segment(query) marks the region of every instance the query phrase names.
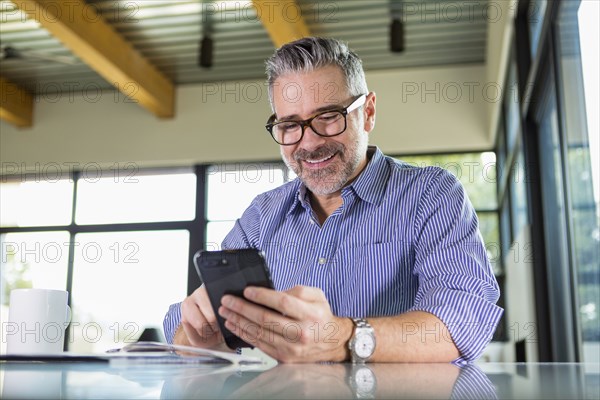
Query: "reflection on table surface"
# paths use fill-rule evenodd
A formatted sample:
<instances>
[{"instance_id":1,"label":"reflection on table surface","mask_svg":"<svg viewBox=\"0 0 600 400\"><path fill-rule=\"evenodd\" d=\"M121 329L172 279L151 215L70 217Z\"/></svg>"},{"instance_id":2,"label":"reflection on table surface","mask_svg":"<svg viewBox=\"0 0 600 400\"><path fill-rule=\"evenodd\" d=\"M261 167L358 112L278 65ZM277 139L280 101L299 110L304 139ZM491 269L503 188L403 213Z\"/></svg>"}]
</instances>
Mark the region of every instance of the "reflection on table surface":
<instances>
[{"instance_id":1,"label":"reflection on table surface","mask_svg":"<svg viewBox=\"0 0 600 400\"><path fill-rule=\"evenodd\" d=\"M20 398L161 398L166 399L205 398L390 398L461 399L543 398L548 399L598 399L600 392L600 367L596 364L520 364L504 363L458 366L447 364L374 364L362 365L340 364L281 364L265 370L213 365L190 365L62 362L36 363L4 362L0 364L1 393L3 399Z\"/></svg>"}]
</instances>

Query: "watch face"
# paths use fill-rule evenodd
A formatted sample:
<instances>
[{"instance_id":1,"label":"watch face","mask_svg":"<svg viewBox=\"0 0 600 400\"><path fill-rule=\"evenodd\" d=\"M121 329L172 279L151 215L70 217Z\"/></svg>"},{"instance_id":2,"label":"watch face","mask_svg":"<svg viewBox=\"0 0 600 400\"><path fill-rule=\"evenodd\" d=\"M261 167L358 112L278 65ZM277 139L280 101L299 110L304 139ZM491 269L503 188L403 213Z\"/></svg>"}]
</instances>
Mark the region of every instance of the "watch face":
<instances>
[{"instance_id":1,"label":"watch face","mask_svg":"<svg viewBox=\"0 0 600 400\"><path fill-rule=\"evenodd\" d=\"M369 357L373 354L375 346L374 338L368 334L361 334L356 337L355 346L355 352L358 357L365 359Z\"/></svg>"},{"instance_id":2,"label":"watch face","mask_svg":"<svg viewBox=\"0 0 600 400\"><path fill-rule=\"evenodd\" d=\"M368 367L363 367L356 371L354 378L355 384L358 390L362 392L371 392L374 390L376 383L376 379L372 371Z\"/></svg>"}]
</instances>

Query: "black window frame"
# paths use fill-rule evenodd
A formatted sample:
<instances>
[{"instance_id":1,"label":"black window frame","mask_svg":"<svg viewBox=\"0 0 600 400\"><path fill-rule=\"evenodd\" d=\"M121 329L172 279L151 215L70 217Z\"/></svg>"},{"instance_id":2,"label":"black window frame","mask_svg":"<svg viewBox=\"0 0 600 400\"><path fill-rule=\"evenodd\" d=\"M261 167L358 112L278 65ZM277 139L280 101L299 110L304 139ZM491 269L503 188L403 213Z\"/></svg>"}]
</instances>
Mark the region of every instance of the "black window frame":
<instances>
[{"instance_id":1,"label":"black window frame","mask_svg":"<svg viewBox=\"0 0 600 400\"><path fill-rule=\"evenodd\" d=\"M22 227L12 226L6 226L0 227L0 235L11 233L23 233L65 231L69 233L69 244L67 266L67 276L64 289L72 293L75 255L75 236L82 233L166 231L171 230L186 230L190 233L187 284L187 294L192 293L201 283L192 262L193 255L200 247L195 246L194 243L204 243L206 220L205 209L206 165L197 165L192 168L197 180L196 189L195 219L184 221L146 222L126 223L94 224L79 225L75 223L77 203L78 182L85 174L83 170L73 169L60 178L73 182L73 193L70 223L65 225L33 226ZM31 173L26 173L15 175L0 175L0 183L21 182L32 182L39 181L39 176ZM181 171L180 167L165 168L147 168L138 171L143 174L165 174ZM70 330L66 329L64 350L68 350L69 336ZM68 301L71 306L71 295Z\"/></svg>"}]
</instances>

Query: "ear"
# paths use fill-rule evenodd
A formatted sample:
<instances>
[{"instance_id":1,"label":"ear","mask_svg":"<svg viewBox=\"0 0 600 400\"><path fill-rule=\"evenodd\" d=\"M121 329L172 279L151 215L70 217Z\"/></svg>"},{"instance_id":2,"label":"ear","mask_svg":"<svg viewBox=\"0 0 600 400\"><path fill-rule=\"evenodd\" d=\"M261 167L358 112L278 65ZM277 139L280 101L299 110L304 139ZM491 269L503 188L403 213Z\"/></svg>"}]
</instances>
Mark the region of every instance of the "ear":
<instances>
[{"instance_id":1,"label":"ear","mask_svg":"<svg viewBox=\"0 0 600 400\"><path fill-rule=\"evenodd\" d=\"M367 96L365 103L363 107L364 119L364 130L368 133L373 130L375 125L376 109L375 104L376 106L376 95L374 92L370 92Z\"/></svg>"}]
</instances>

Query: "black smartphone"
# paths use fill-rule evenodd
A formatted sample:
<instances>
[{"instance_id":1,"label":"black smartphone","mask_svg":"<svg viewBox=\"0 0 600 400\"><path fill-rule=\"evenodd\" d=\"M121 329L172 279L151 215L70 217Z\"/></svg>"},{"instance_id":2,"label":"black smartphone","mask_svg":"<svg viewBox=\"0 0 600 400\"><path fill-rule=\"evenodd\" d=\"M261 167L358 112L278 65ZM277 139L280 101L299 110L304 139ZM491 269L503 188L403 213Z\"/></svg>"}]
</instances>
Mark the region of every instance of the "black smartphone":
<instances>
[{"instance_id":1,"label":"black smartphone","mask_svg":"<svg viewBox=\"0 0 600 400\"><path fill-rule=\"evenodd\" d=\"M197 272L204 284L214 311L222 334L228 347L232 349L252 346L234 334L225 327L225 321L218 313L222 297L227 294L243 297L243 290L248 286L257 286L269 288L274 288L266 262L262 252L256 249L240 249L238 250L208 251L199 250L195 255L193 259Z\"/></svg>"}]
</instances>

